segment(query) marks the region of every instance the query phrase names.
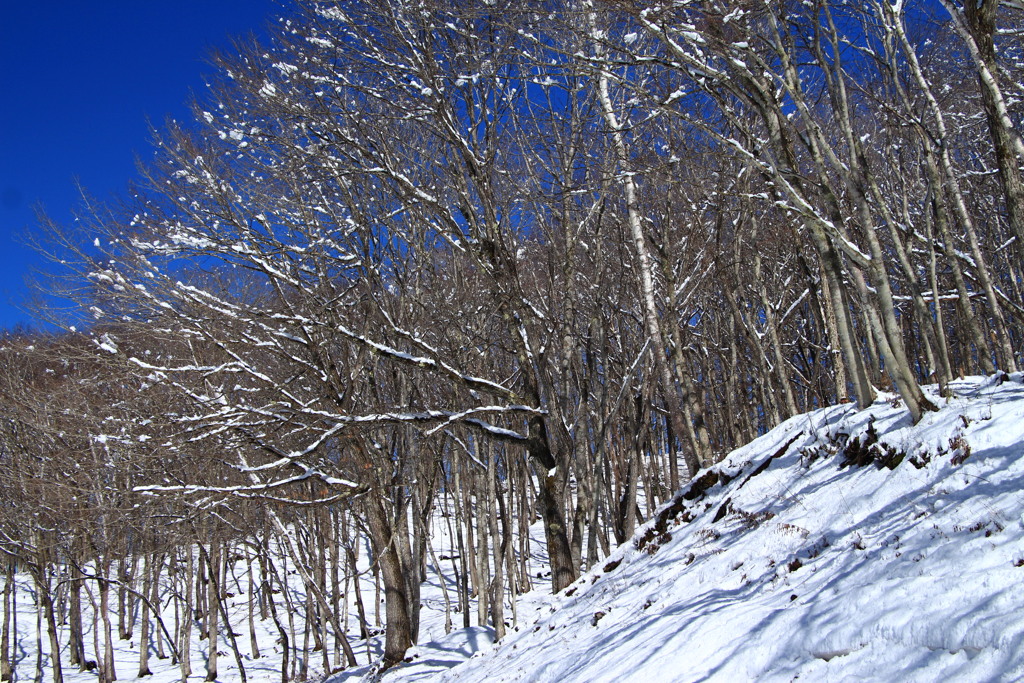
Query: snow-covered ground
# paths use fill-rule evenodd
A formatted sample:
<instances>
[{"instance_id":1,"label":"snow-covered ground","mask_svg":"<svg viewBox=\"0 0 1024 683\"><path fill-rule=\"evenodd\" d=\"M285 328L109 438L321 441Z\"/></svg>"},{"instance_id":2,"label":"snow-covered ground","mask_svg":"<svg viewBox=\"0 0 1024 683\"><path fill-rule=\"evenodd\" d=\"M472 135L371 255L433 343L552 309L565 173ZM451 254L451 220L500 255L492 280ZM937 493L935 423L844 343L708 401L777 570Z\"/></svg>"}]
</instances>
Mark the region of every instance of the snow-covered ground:
<instances>
[{"instance_id":1,"label":"snow-covered ground","mask_svg":"<svg viewBox=\"0 0 1024 683\"><path fill-rule=\"evenodd\" d=\"M475 636L458 633L410 652L414 661L387 673L383 681L748 681L1003 681L1024 680L1024 375L972 379L957 382L950 400L933 397L942 409L913 426L905 409L882 399L865 412L841 405L795 417L727 458L679 496L680 503L649 523L594 571L558 596L528 595L519 611L534 610L498 647L481 646L479 654L452 668L451 663L470 649ZM867 442L871 430L879 436L864 458L904 458L895 469L841 464L863 449L843 445Z\"/></svg>"},{"instance_id":2,"label":"snow-covered ground","mask_svg":"<svg viewBox=\"0 0 1024 683\"><path fill-rule=\"evenodd\" d=\"M890 395L863 411L844 404L795 417L703 473L624 545L559 596L539 591L519 597L517 627L497 646L489 629L476 627L445 635L436 573L424 589L423 643L409 652L409 660L382 676L386 683L413 681L785 681L798 680L1001 681L1024 680L1024 400L1024 374L958 381L949 400L932 395L941 410L912 425L906 410ZM19 601L20 681L34 674L36 613L25 582ZM270 620L258 626L263 659L245 661L249 682L280 681L276 637ZM135 678L138 642L118 641L118 674L121 679ZM219 681L239 681L228 645L222 642ZM180 680L177 668L153 659L154 683ZM248 652L242 590L234 606L243 654ZM368 673L367 666L330 676L330 683L356 683ZM202 680L205 642L196 642L193 679ZM378 647L352 640L361 663L375 655ZM70 683L92 683L96 674L65 671ZM314 653L309 677L317 677L319 653ZM372 605L372 583L363 590Z\"/></svg>"}]
</instances>

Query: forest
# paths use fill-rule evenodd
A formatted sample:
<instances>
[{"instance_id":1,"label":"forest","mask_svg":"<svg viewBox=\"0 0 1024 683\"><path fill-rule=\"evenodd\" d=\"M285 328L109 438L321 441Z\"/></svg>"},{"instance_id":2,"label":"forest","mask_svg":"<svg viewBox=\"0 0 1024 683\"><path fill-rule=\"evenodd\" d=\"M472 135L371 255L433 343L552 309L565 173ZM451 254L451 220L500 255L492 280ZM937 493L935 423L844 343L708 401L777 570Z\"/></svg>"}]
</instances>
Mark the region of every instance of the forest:
<instances>
[{"instance_id":1,"label":"forest","mask_svg":"<svg viewBox=\"0 0 1024 683\"><path fill-rule=\"evenodd\" d=\"M259 657L258 646L224 626L229 575L248 575L249 620L272 620L281 635L281 681L305 678L311 656L331 671L354 665L363 639L384 638L377 666L387 670L418 641L422 582L436 571L452 578L445 602L453 627L489 624L502 639L519 595L543 585L558 593L607 556L699 471L793 415L842 402L864 408L887 396L916 422L937 407L921 387L1020 368L1024 333L1024 50L1024 5L1016 0L351 0L285 2L267 40L243 39L212 57L216 72L193 106L194 119L155 128L152 150L120 203L84 201L74 226L41 218L33 240L53 262L45 293L73 307L49 309L47 331L9 330L0 340L0 562L5 578L0 681L16 673L10 604L16 574L30 575L38 601L54 683L62 683L62 668L94 669L100 683L114 681L113 641L138 637L191 676L190 643L207 638L236 660ZM279 585L292 571L308 597L304 605L284 605ZM536 520L544 531L545 565L530 558L529 533ZM218 647L210 647L203 674L217 680ZM445 526L453 548L434 549L438 525ZM359 578L368 571L377 592L362 597ZM149 671L149 647L140 648L139 676Z\"/></svg>"}]
</instances>

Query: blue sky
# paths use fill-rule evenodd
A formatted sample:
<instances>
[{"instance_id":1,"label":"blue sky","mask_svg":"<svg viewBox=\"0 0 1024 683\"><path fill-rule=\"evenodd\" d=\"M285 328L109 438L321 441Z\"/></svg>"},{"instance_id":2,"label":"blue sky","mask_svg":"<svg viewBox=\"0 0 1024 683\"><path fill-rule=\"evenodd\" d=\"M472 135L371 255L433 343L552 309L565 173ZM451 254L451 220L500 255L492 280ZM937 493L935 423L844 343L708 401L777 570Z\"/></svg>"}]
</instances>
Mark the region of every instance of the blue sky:
<instances>
[{"instance_id":1,"label":"blue sky","mask_svg":"<svg viewBox=\"0 0 1024 683\"><path fill-rule=\"evenodd\" d=\"M166 117L185 118L190 92L202 93L203 76L214 70L205 60L211 48L228 48L230 37L260 31L280 10L275 0L95 0L91 2L6 2L0 24L0 329L32 321L18 306L25 296L24 278L39 261L31 250L21 245L24 235L35 227L33 206L40 203L59 222L69 222L78 199L76 180L94 197L103 200L122 192L134 174L134 157L150 155L148 120L160 125Z\"/></svg>"}]
</instances>

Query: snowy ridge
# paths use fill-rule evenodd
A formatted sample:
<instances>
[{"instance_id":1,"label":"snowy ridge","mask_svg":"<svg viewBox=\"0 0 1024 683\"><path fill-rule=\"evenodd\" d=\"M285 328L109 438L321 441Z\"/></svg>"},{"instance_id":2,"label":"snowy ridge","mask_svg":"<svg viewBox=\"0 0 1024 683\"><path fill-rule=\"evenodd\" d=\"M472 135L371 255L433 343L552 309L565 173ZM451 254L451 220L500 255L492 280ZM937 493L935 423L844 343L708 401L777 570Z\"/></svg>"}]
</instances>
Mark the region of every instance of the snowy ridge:
<instances>
[{"instance_id":1,"label":"snowy ridge","mask_svg":"<svg viewBox=\"0 0 1024 683\"><path fill-rule=\"evenodd\" d=\"M487 645L467 660L467 646L482 635L459 632L411 651L409 663L389 671L382 680L505 681L622 681L959 680L1019 680L1024 677L1024 415L1024 374L1002 375L954 382L949 400L930 394L941 408L915 425L892 395L861 412L845 404L794 417L701 474L627 543L560 595L525 595L518 628L493 648Z\"/></svg>"}]
</instances>

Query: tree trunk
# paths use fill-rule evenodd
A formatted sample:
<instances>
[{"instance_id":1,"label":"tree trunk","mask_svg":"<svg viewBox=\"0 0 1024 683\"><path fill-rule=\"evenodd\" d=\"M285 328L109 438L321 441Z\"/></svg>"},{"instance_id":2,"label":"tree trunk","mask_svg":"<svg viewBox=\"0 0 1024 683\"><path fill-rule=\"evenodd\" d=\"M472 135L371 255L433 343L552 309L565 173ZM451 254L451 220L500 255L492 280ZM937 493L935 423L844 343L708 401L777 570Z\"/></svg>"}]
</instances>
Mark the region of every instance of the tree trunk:
<instances>
[{"instance_id":1,"label":"tree trunk","mask_svg":"<svg viewBox=\"0 0 1024 683\"><path fill-rule=\"evenodd\" d=\"M82 583L84 576L77 561L72 561L70 569L71 577L68 587L68 598L69 604L68 613L69 663L78 667L81 672L86 670L85 644L82 619L81 597Z\"/></svg>"},{"instance_id":2,"label":"tree trunk","mask_svg":"<svg viewBox=\"0 0 1024 683\"><path fill-rule=\"evenodd\" d=\"M109 593L110 589L108 578L110 569L110 561L105 557L98 562L101 573L99 580L100 604L99 610L102 623L103 647L103 660L99 665L103 673L103 680L109 683L117 679L115 666L112 627L110 617Z\"/></svg>"},{"instance_id":3,"label":"tree trunk","mask_svg":"<svg viewBox=\"0 0 1024 683\"><path fill-rule=\"evenodd\" d=\"M999 0L965 0L963 11L958 11L952 0L941 0L968 49L975 67L1002 188L1011 232L1016 238L1015 250L1019 260L1024 261L1024 179L1019 166L1024 157L1024 145L1010 115L999 82L999 67L996 60L994 37L997 31L996 16L1000 4Z\"/></svg>"},{"instance_id":4,"label":"tree trunk","mask_svg":"<svg viewBox=\"0 0 1024 683\"><path fill-rule=\"evenodd\" d=\"M277 575L276 570L270 557L268 544L265 539L259 549L261 570L261 593L271 597L267 603L271 617L277 630L280 643L282 648L281 671L281 683L289 683L289 670L291 646L288 631L281 622L277 611L276 602L272 597L273 591L271 579Z\"/></svg>"},{"instance_id":5,"label":"tree trunk","mask_svg":"<svg viewBox=\"0 0 1024 683\"><path fill-rule=\"evenodd\" d=\"M194 560L191 546L186 546L183 551L186 555L185 562L178 562L178 573L183 575L180 582L186 591L181 609L178 638L179 664L182 682L185 683L192 672L191 661L191 632L194 610L193 579Z\"/></svg>"},{"instance_id":6,"label":"tree trunk","mask_svg":"<svg viewBox=\"0 0 1024 683\"><path fill-rule=\"evenodd\" d=\"M142 601L139 647L139 666L137 678L142 678L153 674L149 666L150 636L150 610L148 601ZM142 589L143 595L150 595L153 580L152 571L153 555L148 555L145 560L143 568L143 576Z\"/></svg>"},{"instance_id":7,"label":"tree trunk","mask_svg":"<svg viewBox=\"0 0 1024 683\"><path fill-rule=\"evenodd\" d=\"M46 574L46 567L35 565L32 569L46 624L50 650L50 664L52 669L53 683L63 683L63 672L60 651L61 653L52 595L50 589L50 581Z\"/></svg>"},{"instance_id":8,"label":"tree trunk","mask_svg":"<svg viewBox=\"0 0 1024 683\"><path fill-rule=\"evenodd\" d=\"M542 418L538 416L530 417L530 433L527 446L528 451L537 468L538 482L538 505L544 525L546 542L551 570L552 591L556 593L567 587L578 578L578 570L573 564L563 506L563 499L566 484L565 474L560 468L550 448L546 427Z\"/></svg>"},{"instance_id":9,"label":"tree trunk","mask_svg":"<svg viewBox=\"0 0 1024 683\"><path fill-rule=\"evenodd\" d=\"M391 535L392 528L379 500L375 498L368 498L365 503L369 532L384 584L386 618L385 623L385 644L381 667L385 670L404 660L406 652L415 642L408 606L404 574L401 559Z\"/></svg>"},{"instance_id":10,"label":"tree trunk","mask_svg":"<svg viewBox=\"0 0 1024 683\"><path fill-rule=\"evenodd\" d=\"M16 604L13 599L14 577L14 561L9 559L6 563L5 580L3 592L3 622L0 631L0 680L5 682L12 680L11 640L10 636L13 617Z\"/></svg>"},{"instance_id":11,"label":"tree trunk","mask_svg":"<svg viewBox=\"0 0 1024 683\"><path fill-rule=\"evenodd\" d=\"M248 617L248 623L250 639L250 647L252 659L259 659L261 655L259 648L255 627L255 577L253 571L252 558L247 556L247 595Z\"/></svg>"}]
</instances>

